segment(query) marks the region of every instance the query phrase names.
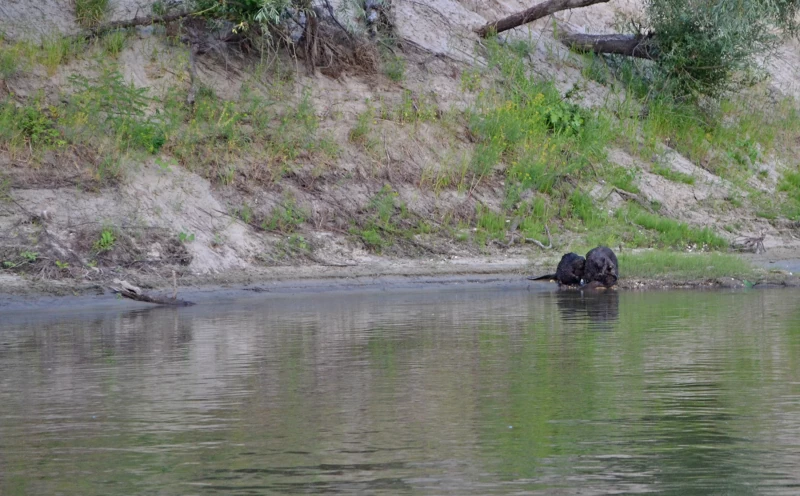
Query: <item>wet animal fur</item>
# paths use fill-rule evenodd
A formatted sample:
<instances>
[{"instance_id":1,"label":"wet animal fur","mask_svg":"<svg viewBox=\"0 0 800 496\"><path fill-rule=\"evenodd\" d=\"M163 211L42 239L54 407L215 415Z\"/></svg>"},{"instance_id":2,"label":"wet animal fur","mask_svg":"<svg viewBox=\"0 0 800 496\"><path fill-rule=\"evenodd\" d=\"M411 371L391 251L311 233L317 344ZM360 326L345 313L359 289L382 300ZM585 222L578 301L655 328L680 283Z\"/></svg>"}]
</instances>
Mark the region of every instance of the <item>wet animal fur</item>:
<instances>
[{"instance_id":1,"label":"wet animal fur","mask_svg":"<svg viewBox=\"0 0 800 496\"><path fill-rule=\"evenodd\" d=\"M609 248L604 246L600 246L589 251L586 256L584 276L584 284L590 287L597 287L601 285L607 287L612 287L618 282L618 263L617 258L613 251Z\"/></svg>"},{"instance_id":2,"label":"wet animal fur","mask_svg":"<svg viewBox=\"0 0 800 496\"><path fill-rule=\"evenodd\" d=\"M584 267L585 259L577 254L571 252L564 255L561 259L559 263L555 274L548 274L543 276L528 278L532 280L550 280L554 279L561 285L566 286L579 285L584 276Z\"/></svg>"}]
</instances>

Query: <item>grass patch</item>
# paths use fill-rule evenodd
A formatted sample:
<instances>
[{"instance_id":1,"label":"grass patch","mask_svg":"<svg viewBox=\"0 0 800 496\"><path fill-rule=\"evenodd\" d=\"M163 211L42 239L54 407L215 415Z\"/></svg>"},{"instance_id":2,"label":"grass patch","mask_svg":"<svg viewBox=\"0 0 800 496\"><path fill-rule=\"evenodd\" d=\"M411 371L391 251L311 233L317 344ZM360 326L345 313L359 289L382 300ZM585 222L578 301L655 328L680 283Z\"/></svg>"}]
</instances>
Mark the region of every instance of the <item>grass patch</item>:
<instances>
[{"instance_id":1,"label":"grass patch","mask_svg":"<svg viewBox=\"0 0 800 496\"><path fill-rule=\"evenodd\" d=\"M651 168L652 172L665 178L670 181L693 185L695 182L695 177L691 175L676 171L664 165L656 163Z\"/></svg>"},{"instance_id":2,"label":"grass patch","mask_svg":"<svg viewBox=\"0 0 800 496\"><path fill-rule=\"evenodd\" d=\"M652 230L657 233L656 243L661 246L681 249L691 245L701 249L723 249L728 247L728 242L708 228L699 229L675 220L645 211L637 206L630 205L625 209L620 209L616 215L646 229Z\"/></svg>"},{"instance_id":3,"label":"grass patch","mask_svg":"<svg viewBox=\"0 0 800 496\"><path fill-rule=\"evenodd\" d=\"M683 253L657 250L638 253L625 253L617 254L621 270L621 277L639 278L643 279L662 278L693 280L711 279L721 277L728 277L752 279L757 275L756 269L736 255L719 253Z\"/></svg>"},{"instance_id":4,"label":"grass patch","mask_svg":"<svg viewBox=\"0 0 800 496\"><path fill-rule=\"evenodd\" d=\"M73 0L75 17L79 24L85 27L91 27L95 26L101 22L107 13L109 4L109 0Z\"/></svg>"},{"instance_id":5,"label":"grass patch","mask_svg":"<svg viewBox=\"0 0 800 496\"><path fill-rule=\"evenodd\" d=\"M100 44L105 54L115 59L123 50L128 37L128 31L124 29L120 29L105 33L100 40Z\"/></svg>"}]
</instances>

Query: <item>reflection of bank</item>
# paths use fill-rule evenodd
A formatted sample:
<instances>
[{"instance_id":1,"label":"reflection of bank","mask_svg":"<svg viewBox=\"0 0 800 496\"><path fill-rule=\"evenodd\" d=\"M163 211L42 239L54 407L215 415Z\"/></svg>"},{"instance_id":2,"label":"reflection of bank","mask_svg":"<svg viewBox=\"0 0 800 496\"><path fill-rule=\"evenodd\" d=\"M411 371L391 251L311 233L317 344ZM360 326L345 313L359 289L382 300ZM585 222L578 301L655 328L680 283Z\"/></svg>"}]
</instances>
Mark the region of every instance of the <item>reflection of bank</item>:
<instances>
[{"instance_id":1,"label":"reflection of bank","mask_svg":"<svg viewBox=\"0 0 800 496\"><path fill-rule=\"evenodd\" d=\"M564 321L588 322L591 328L601 330L613 330L613 324L618 320L619 312L619 293L614 290L601 290L581 291L560 291L556 293L556 299L557 305Z\"/></svg>"}]
</instances>

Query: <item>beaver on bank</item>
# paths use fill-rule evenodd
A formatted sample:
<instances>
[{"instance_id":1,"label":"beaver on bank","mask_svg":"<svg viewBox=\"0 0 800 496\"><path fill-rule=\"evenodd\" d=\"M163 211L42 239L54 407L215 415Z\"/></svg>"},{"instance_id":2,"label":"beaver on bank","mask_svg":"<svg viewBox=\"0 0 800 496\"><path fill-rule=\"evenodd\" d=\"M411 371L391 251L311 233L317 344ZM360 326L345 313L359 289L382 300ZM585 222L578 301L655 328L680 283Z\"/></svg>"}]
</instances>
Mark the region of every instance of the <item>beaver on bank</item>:
<instances>
[{"instance_id":1,"label":"beaver on bank","mask_svg":"<svg viewBox=\"0 0 800 496\"><path fill-rule=\"evenodd\" d=\"M557 267L556 274L549 274L542 276L528 278L531 280L548 280L553 279L557 280L560 286L567 286L580 285L581 281L584 277L584 268L585 258L571 252L563 255Z\"/></svg>"},{"instance_id":2,"label":"beaver on bank","mask_svg":"<svg viewBox=\"0 0 800 496\"><path fill-rule=\"evenodd\" d=\"M618 278L618 263L617 258L613 251L609 248L604 246L599 246L589 251L586 256L585 263L585 268L583 276L583 285L587 285L591 287L597 287L601 286L610 287L614 286L617 282Z\"/></svg>"}]
</instances>

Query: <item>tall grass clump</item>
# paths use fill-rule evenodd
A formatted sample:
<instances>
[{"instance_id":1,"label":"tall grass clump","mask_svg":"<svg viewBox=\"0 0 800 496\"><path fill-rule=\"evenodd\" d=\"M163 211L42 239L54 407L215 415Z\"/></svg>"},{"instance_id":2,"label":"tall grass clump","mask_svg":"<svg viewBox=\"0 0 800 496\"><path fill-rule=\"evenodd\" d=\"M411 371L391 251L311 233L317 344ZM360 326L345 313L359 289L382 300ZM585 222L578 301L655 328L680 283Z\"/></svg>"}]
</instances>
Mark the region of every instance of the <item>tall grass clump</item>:
<instances>
[{"instance_id":1,"label":"tall grass clump","mask_svg":"<svg viewBox=\"0 0 800 496\"><path fill-rule=\"evenodd\" d=\"M108 10L109 4L109 0L73 0L75 17L79 24L85 27L93 27L100 23L104 18Z\"/></svg>"}]
</instances>

